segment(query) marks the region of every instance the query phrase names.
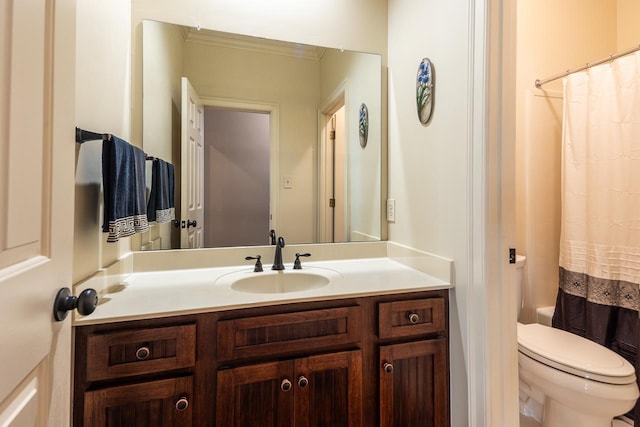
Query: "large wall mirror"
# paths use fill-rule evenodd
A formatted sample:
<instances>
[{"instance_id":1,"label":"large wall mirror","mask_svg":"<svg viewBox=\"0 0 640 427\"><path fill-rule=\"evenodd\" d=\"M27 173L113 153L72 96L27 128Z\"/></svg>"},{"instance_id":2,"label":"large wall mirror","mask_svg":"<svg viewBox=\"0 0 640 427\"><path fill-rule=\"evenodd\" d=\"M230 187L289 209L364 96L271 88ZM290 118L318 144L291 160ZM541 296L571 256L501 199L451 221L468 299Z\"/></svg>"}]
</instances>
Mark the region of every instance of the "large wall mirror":
<instances>
[{"instance_id":1,"label":"large wall mirror","mask_svg":"<svg viewBox=\"0 0 640 427\"><path fill-rule=\"evenodd\" d=\"M379 240L381 234L381 59L379 55L262 39L147 20L143 22L142 90L143 94L143 147L146 153L173 163L176 171L176 218L188 227L159 224L145 249L263 245L269 243L269 230L274 229L290 244ZM367 145L361 144L360 129L363 124L359 114L365 104L367 113Z\"/></svg>"}]
</instances>

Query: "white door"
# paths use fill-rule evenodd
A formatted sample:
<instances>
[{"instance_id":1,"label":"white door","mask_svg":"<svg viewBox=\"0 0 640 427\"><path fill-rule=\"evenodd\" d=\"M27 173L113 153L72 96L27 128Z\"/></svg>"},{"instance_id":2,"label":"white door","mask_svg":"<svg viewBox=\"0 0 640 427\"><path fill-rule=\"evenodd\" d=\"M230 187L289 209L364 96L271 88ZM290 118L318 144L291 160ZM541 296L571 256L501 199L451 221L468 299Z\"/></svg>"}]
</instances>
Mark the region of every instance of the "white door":
<instances>
[{"instance_id":1,"label":"white door","mask_svg":"<svg viewBox=\"0 0 640 427\"><path fill-rule=\"evenodd\" d=\"M71 370L71 315L60 323L53 320L53 301L59 287L71 287L73 214L74 161L75 45L75 0L16 0L0 2L0 283L2 323L0 330L0 426L68 426L70 422Z\"/></svg>"},{"instance_id":2,"label":"white door","mask_svg":"<svg viewBox=\"0 0 640 427\"><path fill-rule=\"evenodd\" d=\"M203 248L204 198L204 107L198 95L186 77L182 77L182 85L181 164L181 244L181 248Z\"/></svg>"}]
</instances>

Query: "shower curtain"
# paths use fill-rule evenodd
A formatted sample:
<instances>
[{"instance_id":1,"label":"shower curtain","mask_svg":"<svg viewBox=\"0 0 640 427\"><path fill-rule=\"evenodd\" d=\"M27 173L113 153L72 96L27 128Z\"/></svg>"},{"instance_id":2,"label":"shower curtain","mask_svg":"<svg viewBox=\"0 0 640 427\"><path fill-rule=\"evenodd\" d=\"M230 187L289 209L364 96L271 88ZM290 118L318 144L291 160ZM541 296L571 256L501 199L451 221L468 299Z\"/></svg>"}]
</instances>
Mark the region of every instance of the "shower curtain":
<instances>
[{"instance_id":1,"label":"shower curtain","mask_svg":"<svg viewBox=\"0 0 640 427\"><path fill-rule=\"evenodd\" d=\"M640 265L640 51L609 63L594 67L585 72L573 74L564 79L564 107L561 184L562 206L559 270L559 289L553 321L553 326L584 336L617 352L632 363L640 376L638 357ZM640 404L630 414L640 421Z\"/></svg>"}]
</instances>

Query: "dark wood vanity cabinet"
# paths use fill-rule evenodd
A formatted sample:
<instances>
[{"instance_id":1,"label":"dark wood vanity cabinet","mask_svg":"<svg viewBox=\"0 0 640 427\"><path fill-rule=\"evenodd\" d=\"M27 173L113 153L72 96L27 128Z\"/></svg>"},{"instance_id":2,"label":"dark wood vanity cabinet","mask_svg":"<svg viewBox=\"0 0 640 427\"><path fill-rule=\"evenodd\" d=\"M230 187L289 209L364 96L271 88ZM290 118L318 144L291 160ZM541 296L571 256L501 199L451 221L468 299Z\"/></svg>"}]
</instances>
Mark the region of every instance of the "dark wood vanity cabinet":
<instances>
[{"instance_id":1,"label":"dark wood vanity cabinet","mask_svg":"<svg viewBox=\"0 0 640 427\"><path fill-rule=\"evenodd\" d=\"M222 427L261 426L294 427L449 426L448 291L444 290L260 307L155 319L75 327L74 426L212 426Z\"/></svg>"}]
</instances>

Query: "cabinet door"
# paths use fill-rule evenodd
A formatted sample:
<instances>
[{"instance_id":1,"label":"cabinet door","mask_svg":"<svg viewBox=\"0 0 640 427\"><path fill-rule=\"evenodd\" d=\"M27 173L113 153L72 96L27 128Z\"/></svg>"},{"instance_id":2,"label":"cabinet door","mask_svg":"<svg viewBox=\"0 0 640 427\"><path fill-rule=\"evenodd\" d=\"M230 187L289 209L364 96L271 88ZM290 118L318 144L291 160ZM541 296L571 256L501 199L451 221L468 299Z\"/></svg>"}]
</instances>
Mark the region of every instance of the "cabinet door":
<instances>
[{"instance_id":1,"label":"cabinet door","mask_svg":"<svg viewBox=\"0 0 640 427\"><path fill-rule=\"evenodd\" d=\"M448 402L449 393L448 386L448 371L446 338L442 338L408 343L382 346L380 352L380 427L445 427L449 425Z\"/></svg>"},{"instance_id":2,"label":"cabinet door","mask_svg":"<svg viewBox=\"0 0 640 427\"><path fill-rule=\"evenodd\" d=\"M97 427L107 426L138 427L154 426L161 427L184 427L192 425L192 409L190 403L193 393L192 377L184 377L108 388L85 393L84 426Z\"/></svg>"},{"instance_id":3,"label":"cabinet door","mask_svg":"<svg viewBox=\"0 0 640 427\"><path fill-rule=\"evenodd\" d=\"M294 393L293 362L285 361L245 366L219 371L217 377L217 411L216 418L218 427L288 427L293 426L293 409Z\"/></svg>"},{"instance_id":4,"label":"cabinet door","mask_svg":"<svg viewBox=\"0 0 640 427\"><path fill-rule=\"evenodd\" d=\"M296 360L295 365L295 427L358 427L362 425L362 372L361 351L354 351L334 353L308 357Z\"/></svg>"}]
</instances>

